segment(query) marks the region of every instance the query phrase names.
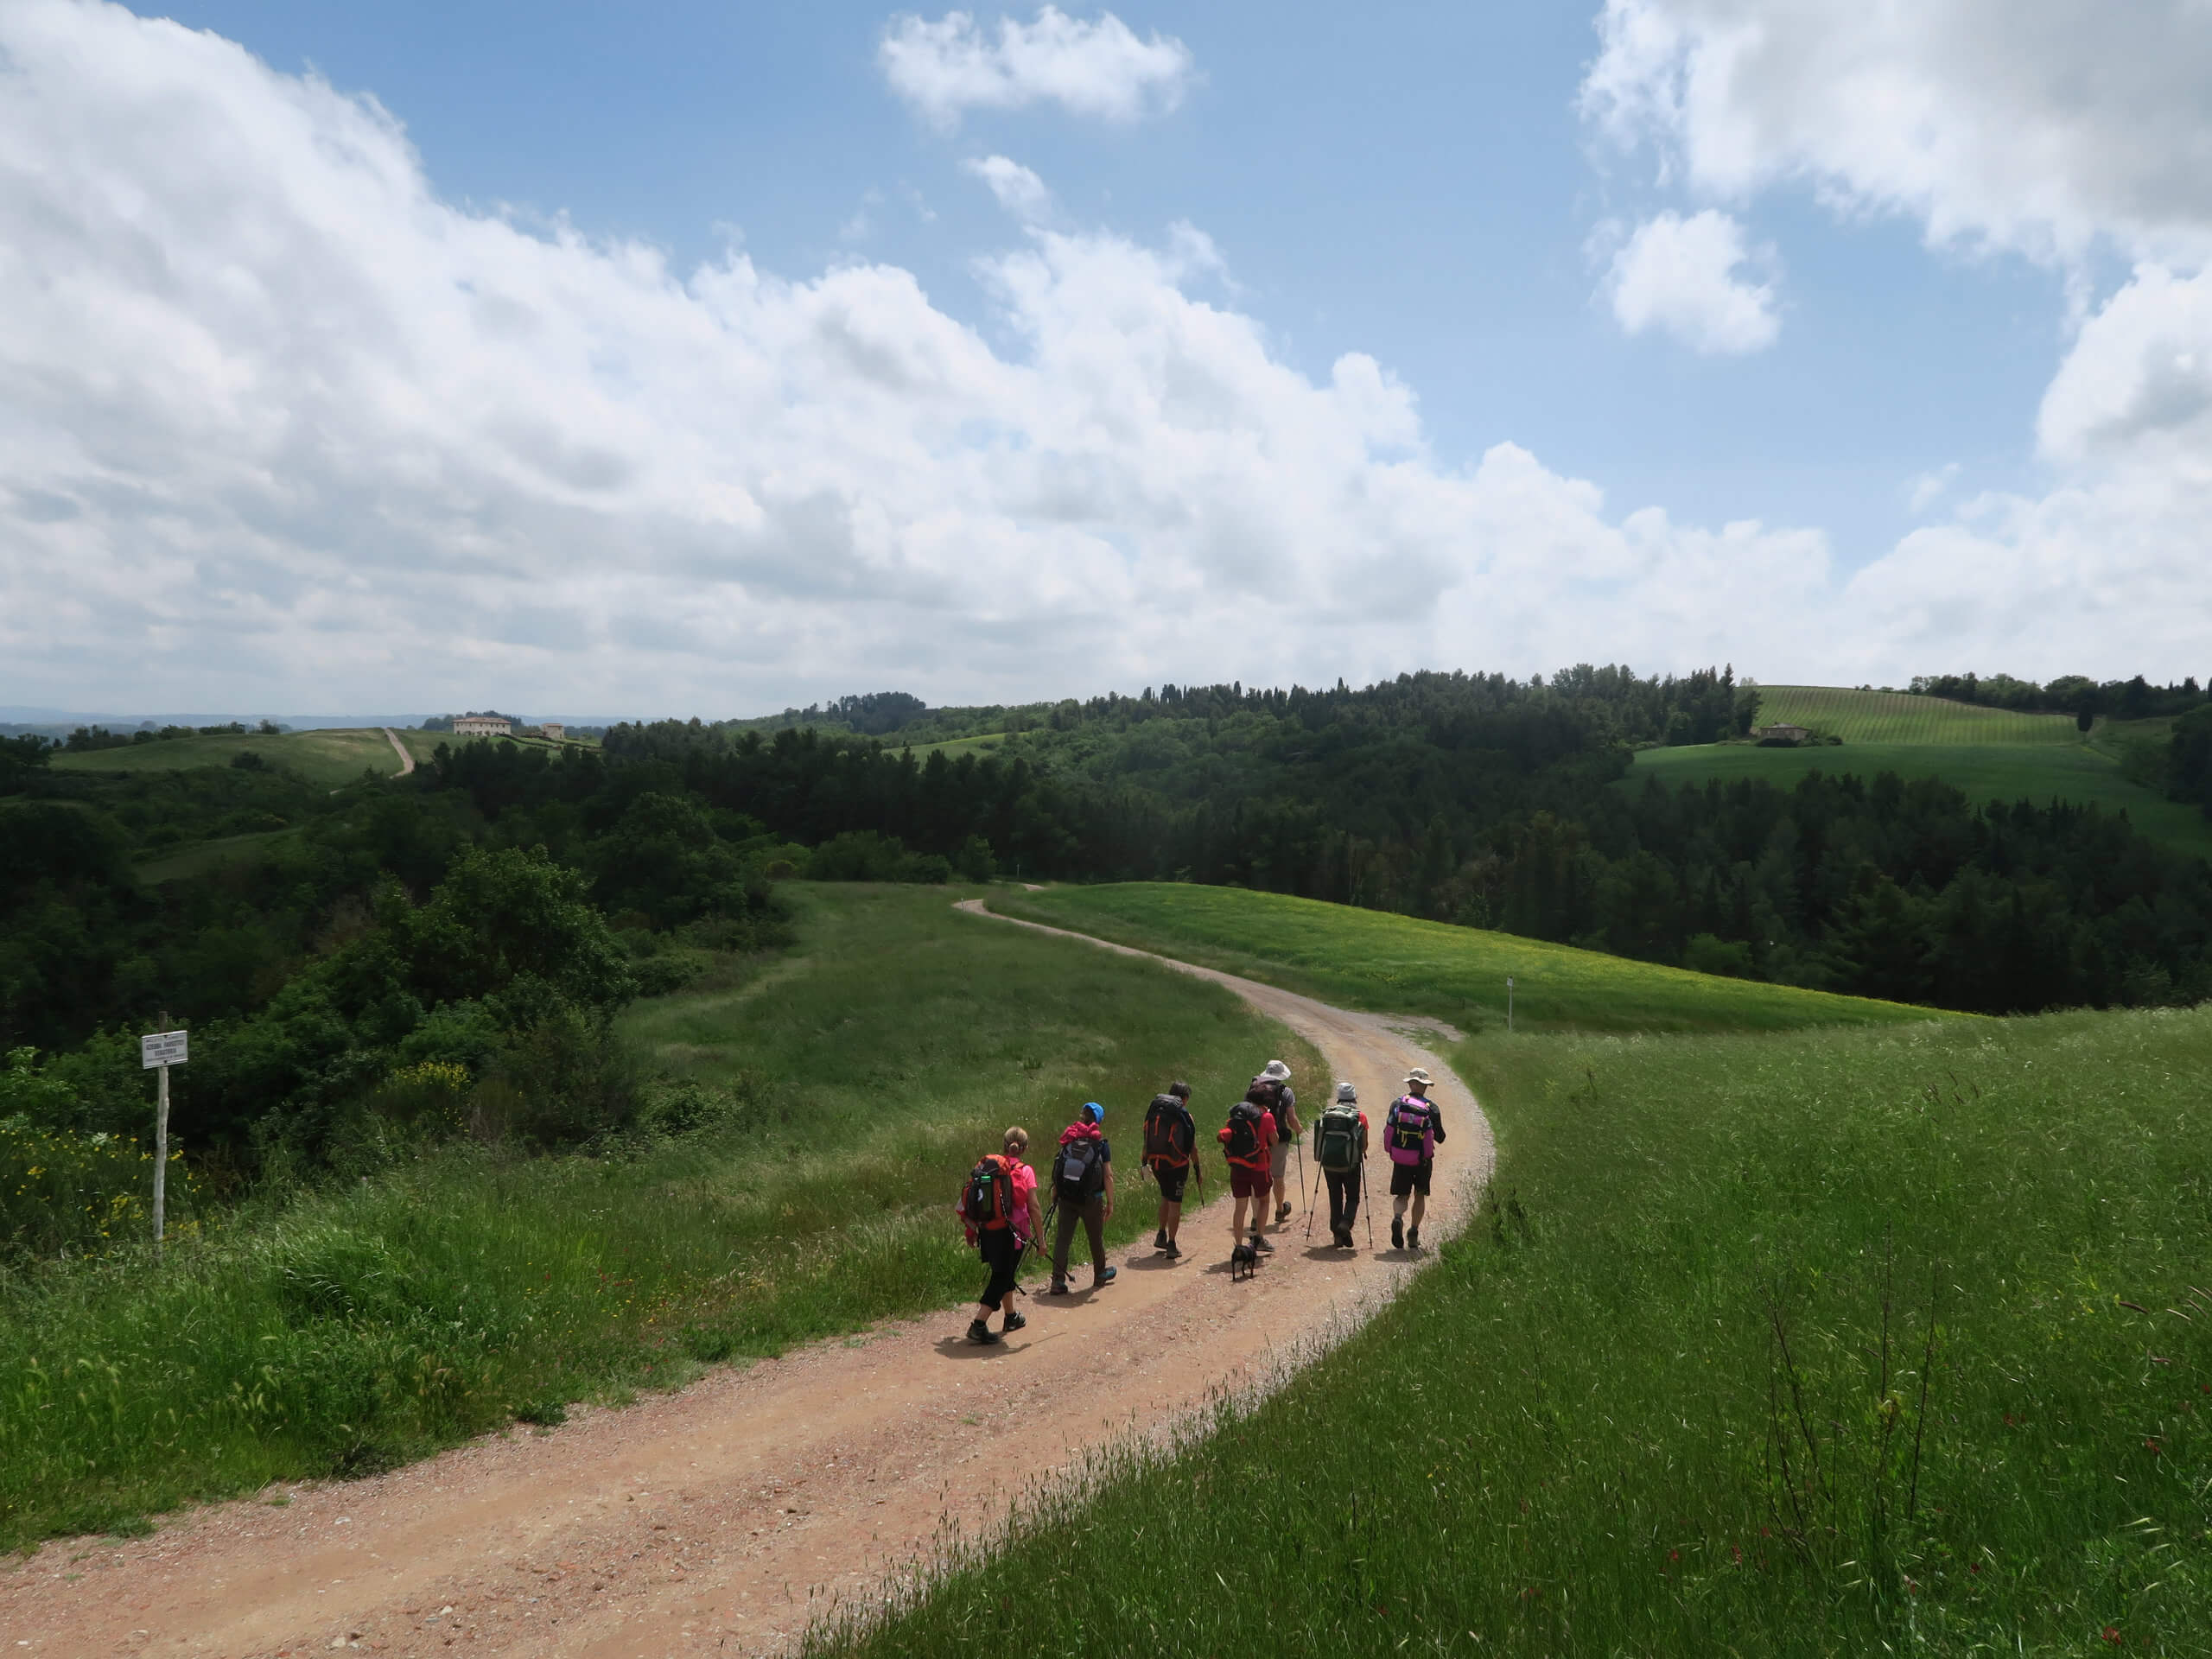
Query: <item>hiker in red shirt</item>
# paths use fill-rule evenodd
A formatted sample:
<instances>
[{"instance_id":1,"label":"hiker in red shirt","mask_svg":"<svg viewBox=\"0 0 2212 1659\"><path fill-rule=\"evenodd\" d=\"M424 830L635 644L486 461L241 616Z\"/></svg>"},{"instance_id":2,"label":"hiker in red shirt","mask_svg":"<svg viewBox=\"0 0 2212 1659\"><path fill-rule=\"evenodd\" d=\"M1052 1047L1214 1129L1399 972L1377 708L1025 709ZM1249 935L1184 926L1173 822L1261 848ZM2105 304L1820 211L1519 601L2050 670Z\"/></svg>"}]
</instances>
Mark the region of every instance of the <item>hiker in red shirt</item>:
<instances>
[{"instance_id":1,"label":"hiker in red shirt","mask_svg":"<svg viewBox=\"0 0 2212 1659\"><path fill-rule=\"evenodd\" d=\"M1247 1242L1248 1204L1249 1208L1249 1248L1255 1254L1273 1253L1260 1230L1268 1219L1268 1205L1273 1184L1272 1150L1276 1140L1276 1122L1268 1106L1249 1095L1230 1109L1228 1123L1217 1134L1230 1167L1231 1193L1235 1200L1232 1221L1232 1251Z\"/></svg>"},{"instance_id":2,"label":"hiker in red shirt","mask_svg":"<svg viewBox=\"0 0 2212 1659\"><path fill-rule=\"evenodd\" d=\"M1013 1126L1005 1132L1002 1154L986 1156L972 1171L957 1209L966 1225L970 1243L976 1244L990 1274L968 1332L968 1340L981 1344L996 1344L1001 1338L988 1328L990 1314L1004 1306L1003 1331L1009 1332L1024 1327L1027 1319L1014 1307L1017 1269L1022 1250L1042 1234L1042 1218L1035 1173L1025 1160L1029 1138L1025 1128Z\"/></svg>"}]
</instances>

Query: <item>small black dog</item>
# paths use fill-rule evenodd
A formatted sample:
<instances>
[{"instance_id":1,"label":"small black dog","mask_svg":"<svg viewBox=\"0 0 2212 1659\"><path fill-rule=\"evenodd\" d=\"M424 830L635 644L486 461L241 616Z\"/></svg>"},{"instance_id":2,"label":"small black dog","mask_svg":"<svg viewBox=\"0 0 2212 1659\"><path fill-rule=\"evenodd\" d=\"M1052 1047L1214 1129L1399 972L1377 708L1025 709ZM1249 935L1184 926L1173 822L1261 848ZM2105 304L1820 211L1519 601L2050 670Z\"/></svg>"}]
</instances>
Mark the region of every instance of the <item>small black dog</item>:
<instances>
[{"instance_id":1,"label":"small black dog","mask_svg":"<svg viewBox=\"0 0 2212 1659\"><path fill-rule=\"evenodd\" d=\"M1249 1244L1239 1243L1233 1247L1230 1261L1232 1283L1240 1279L1249 1279L1255 1273L1258 1260L1257 1254Z\"/></svg>"}]
</instances>

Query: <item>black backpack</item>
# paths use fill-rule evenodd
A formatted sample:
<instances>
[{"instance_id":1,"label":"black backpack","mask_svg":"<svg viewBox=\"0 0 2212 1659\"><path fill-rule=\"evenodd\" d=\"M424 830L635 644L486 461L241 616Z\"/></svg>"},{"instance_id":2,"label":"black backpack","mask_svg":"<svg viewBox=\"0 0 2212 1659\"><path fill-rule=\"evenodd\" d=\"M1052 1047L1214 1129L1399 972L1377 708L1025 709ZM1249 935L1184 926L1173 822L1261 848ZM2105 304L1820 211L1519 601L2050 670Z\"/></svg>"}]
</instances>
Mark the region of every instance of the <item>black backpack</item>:
<instances>
[{"instance_id":1,"label":"black backpack","mask_svg":"<svg viewBox=\"0 0 2212 1659\"><path fill-rule=\"evenodd\" d=\"M1188 1162L1195 1139L1195 1122L1185 1103L1174 1095L1156 1095L1147 1109L1144 1134L1144 1159L1148 1164L1179 1166Z\"/></svg>"},{"instance_id":2,"label":"black backpack","mask_svg":"<svg viewBox=\"0 0 2212 1659\"><path fill-rule=\"evenodd\" d=\"M1014 1206L1010 1160L1002 1155L986 1155L970 1172L961 1209L963 1218L978 1232L1009 1227Z\"/></svg>"},{"instance_id":3,"label":"black backpack","mask_svg":"<svg viewBox=\"0 0 2212 1659\"><path fill-rule=\"evenodd\" d=\"M1064 1142L1055 1158L1054 1176L1058 1195L1065 1201L1081 1203L1103 1191L1108 1148L1104 1137L1081 1137Z\"/></svg>"},{"instance_id":4,"label":"black backpack","mask_svg":"<svg viewBox=\"0 0 2212 1659\"><path fill-rule=\"evenodd\" d=\"M1228 1136L1224 1150L1230 1161L1249 1164L1255 1162L1261 1154L1259 1128L1263 1108L1249 1100L1238 1102L1230 1108L1227 1124Z\"/></svg>"}]
</instances>

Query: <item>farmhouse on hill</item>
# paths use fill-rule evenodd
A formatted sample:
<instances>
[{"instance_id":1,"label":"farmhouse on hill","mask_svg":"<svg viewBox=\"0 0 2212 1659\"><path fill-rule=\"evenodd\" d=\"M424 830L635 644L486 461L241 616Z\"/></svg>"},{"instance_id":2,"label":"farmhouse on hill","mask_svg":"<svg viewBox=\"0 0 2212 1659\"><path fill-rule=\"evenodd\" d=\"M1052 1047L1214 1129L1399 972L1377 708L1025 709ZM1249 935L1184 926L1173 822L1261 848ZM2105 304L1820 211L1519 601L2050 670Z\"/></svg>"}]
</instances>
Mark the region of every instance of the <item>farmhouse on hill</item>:
<instances>
[{"instance_id":1,"label":"farmhouse on hill","mask_svg":"<svg viewBox=\"0 0 2212 1659\"><path fill-rule=\"evenodd\" d=\"M549 740L562 741L565 736L565 727L563 723L548 721L542 724L537 728L538 735Z\"/></svg>"},{"instance_id":2,"label":"farmhouse on hill","mask_svg":"<svg viewBox=\"0 0 2212 1659\"><path fill-rule=\"evenodd\" d=\"M1751 735L1762 744L1802 745L1813 735L1809 728L1788 722L1779 722L1754 729Z\"/></svg>"},{"instance_id":3,"label":"farmhouse on hill","mask_svg":"<svg viewBox=\"0 0 2212 1659\"><path fill-rule=\"evenodd\" d=\"M507 736L512 734L512 722L505 717L479 715L462 715L454 719L453 729L456 736Z\"/></svg>"}]
</instances>

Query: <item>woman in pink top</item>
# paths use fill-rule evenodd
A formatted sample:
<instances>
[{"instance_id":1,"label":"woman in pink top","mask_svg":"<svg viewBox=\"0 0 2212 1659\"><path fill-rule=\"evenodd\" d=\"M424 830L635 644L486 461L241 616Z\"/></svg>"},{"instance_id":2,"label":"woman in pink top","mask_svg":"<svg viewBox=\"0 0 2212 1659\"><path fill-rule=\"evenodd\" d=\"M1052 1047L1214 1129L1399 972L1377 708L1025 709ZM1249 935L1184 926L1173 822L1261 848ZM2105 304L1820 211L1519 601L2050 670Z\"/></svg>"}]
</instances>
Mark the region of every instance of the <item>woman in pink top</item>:
<instances>
[{"instance_id":1,"label":"woman in pink top","mask_svg":"<svg viewBox=\"0 0 2212 1659\"><path fill-rule=\"evenodd\" d=\"M1026 1325L1026 1319L1014 1307L1017 1268L1023 1248L1042 1231L1042 1211L1038 1198L1036 1173L1025 1160L1029 1138L1025 1128L1015 1126L1006 1130L1001 1157L1010 1179L1012 1198L1007 1225L976 1229L976 1242L989 1276L968 1333L969 1341L989 1345L1001 1341L1001 1335L989 1330L989 1316L1003 1306L1002 1330L1010 1332Z\"/></svg>"}]
</instances>

